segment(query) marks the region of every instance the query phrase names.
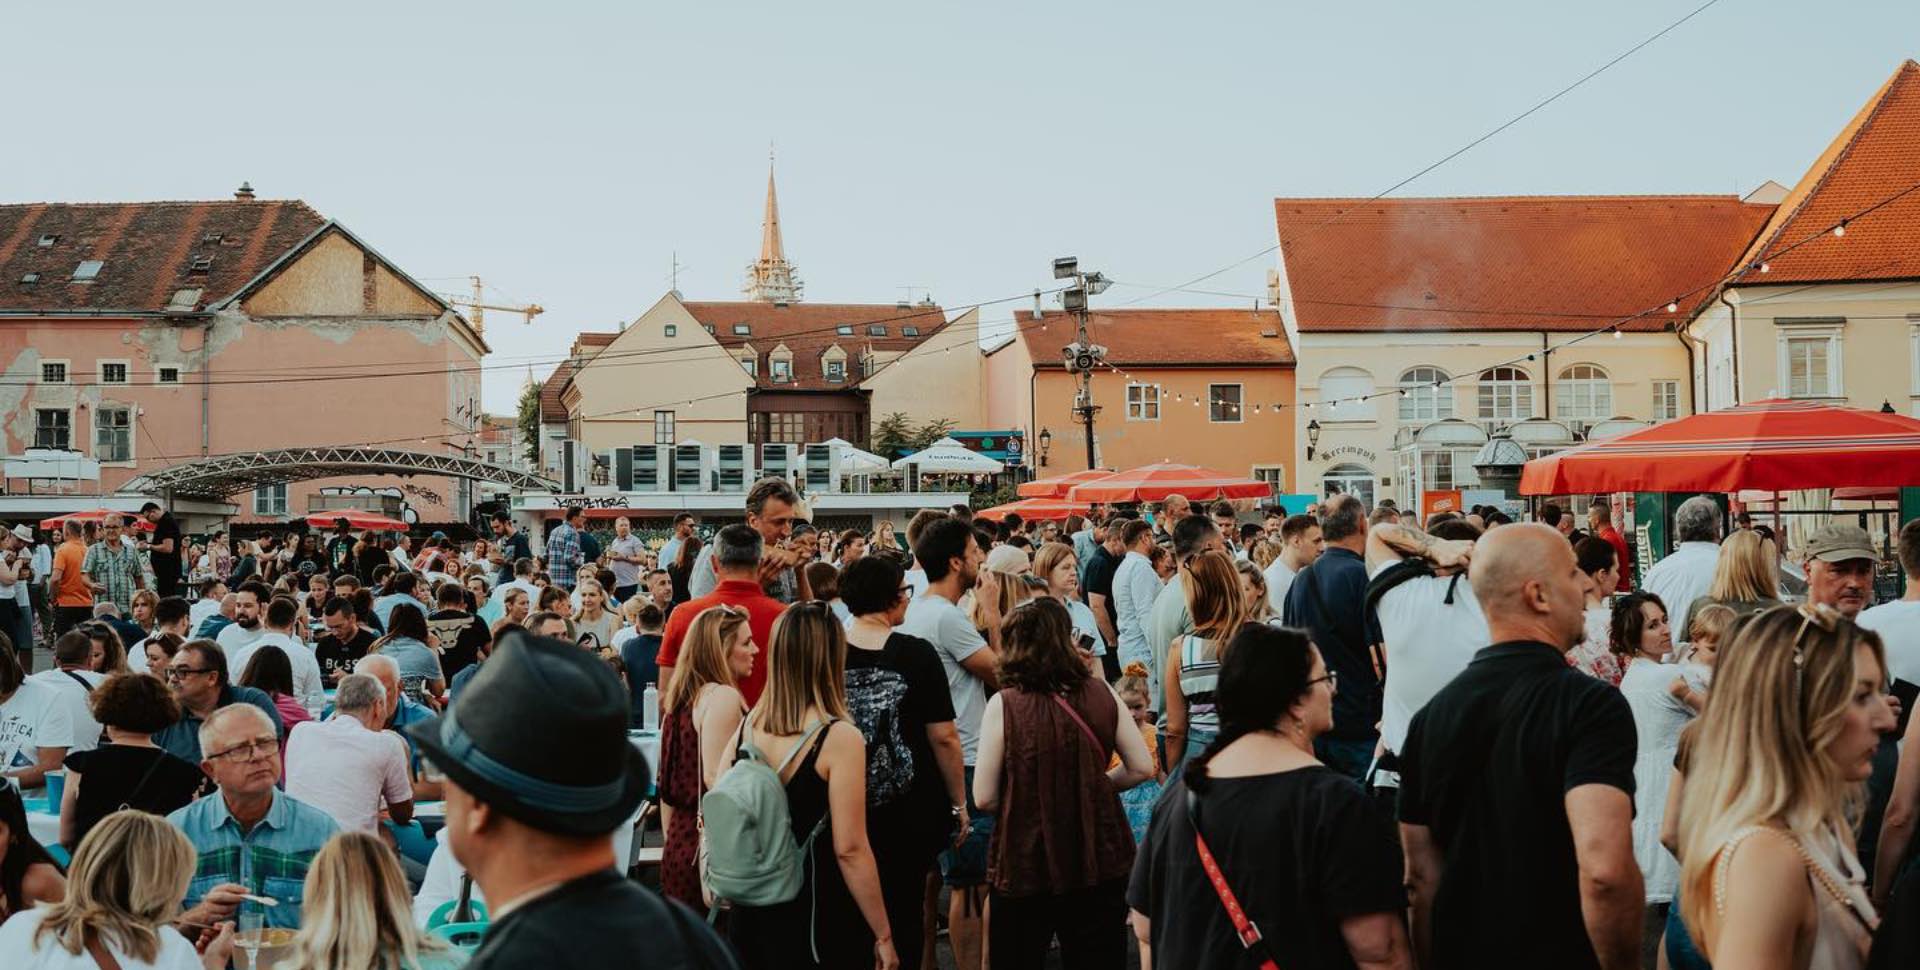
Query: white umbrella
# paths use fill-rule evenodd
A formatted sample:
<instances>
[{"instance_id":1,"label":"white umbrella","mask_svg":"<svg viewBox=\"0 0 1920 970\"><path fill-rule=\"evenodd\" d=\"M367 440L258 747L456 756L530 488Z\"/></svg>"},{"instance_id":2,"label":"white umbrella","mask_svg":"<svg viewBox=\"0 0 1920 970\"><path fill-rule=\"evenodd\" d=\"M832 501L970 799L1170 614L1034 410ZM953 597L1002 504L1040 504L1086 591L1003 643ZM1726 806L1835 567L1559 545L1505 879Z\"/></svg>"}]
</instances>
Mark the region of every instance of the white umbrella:
<instances>
[{"instance_id":1,"label":"white umbrella","mask_svg":"<svg viewBox=\"0 0 1920 970\"><path fill-rule=\"evenodd\" d=\"M1004 470L1004 465L999 461L967 449L955 439L942 438L924 450L906 456L892 463L893 469L905 469L913 465L922 473L985 474L997 474Z\"/></svg>"},{"instance_id":2,"label":"white umbrella","mask_svg":"<svg viewBox=\"0 0 1920 970\"><path fill-rule=\"evenodd\" d=\"M866 474L889 469L889 463L884 457L858 448L845 440L837 437L826 440L825 445L840 447L840 470L842 474Z\"/></svg>"}]
</instances>

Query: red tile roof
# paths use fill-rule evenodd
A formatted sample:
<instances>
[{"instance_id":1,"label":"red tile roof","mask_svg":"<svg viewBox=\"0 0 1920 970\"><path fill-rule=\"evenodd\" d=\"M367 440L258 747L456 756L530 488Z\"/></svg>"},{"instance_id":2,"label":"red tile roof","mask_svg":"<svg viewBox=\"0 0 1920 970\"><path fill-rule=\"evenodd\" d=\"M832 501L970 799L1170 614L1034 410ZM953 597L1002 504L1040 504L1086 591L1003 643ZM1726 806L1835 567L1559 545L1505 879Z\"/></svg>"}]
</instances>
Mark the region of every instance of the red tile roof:
<instances>
[{"instance_id":1,"label":"red tile roof","mask_svg":"<svg viewBox=\"0 0 1920 970\"><path fill-rule=\"evenodd\" d=\"M1910 59L1901 65L1839 134L1789 194L1740 264L1750 267L1739 281L1745 285L1920 278L1920 188L1920 98L1920 64ZM1897 200L1849 222L1845 238L1831 236L1831 229L1842 220L1898 195ZM1756 271L1762 259L1768 264L1767 274Z\"/></svg>"},{"instance_id":2,"label":"red tile roof","mask_svg":"<svg viewBox=\"0 0 1920 970\"><path fill-rule=\"evenodd\" d=\"M158 312L167 309L176 291L192 287L203 290L196 306L205 306L232 295L326 222L303 201L232 201L105 203L45 203L0 205L0 312L102 313L111 311ZM103 264L92 283L70 281L78 265L90 259ZM38 273L38 282L22 283L24 277ZM205 259L205 270L194 268Z\"/></svg>"},{"instance_id":3,"label":"red tile roof","mask_svg":"<svg viewBox=\"0 0 1920 970\"><path fill-rule=\"evenodd\" d=\"M710 327L717 342L730 350L749 344L758 354L755 383L761 388L812 390L837 390L859 385L862 378L858 361L864 348L870 347L877 352L905 352L922 344L948 326L944 309L929 305L776 303L738 301L734 302L690 302L682 304L697 321ZM770 352L783 343L792 354L793 380L779 383L772 381L768 359ZM821 355L836 344L847 354L846 381L827 381ZM871 327L885 328L881 336L869 333ZM747 334L735 333L735 326L746 326ZM917 329L917 336L907 336L906 328Z\"/></svg>"},{"instance_id":4,"label":"red tile roof","mask_svg":"<svg viewBox=\"0 0 1920 970\"><path fill-rule=\"evenodd\" d=\"M1754 238L1774 207L1747 203L1733 196L1569 196L1381 199L1280 198L1275 201L1278 232L1297 325L1301 331L1589 331L1681 296L1681 313L1640 318L1622 329L1657 332L1712 296L1712 290L1686 295L1717 282Z\"/></svg>"},{"instance_id":5,"label":"red tile roof","mask_svg":"<svg viewBox=\"0 0 1920 970\"><path fill-rule=\"evenodd\" d=\"M1118 309L1092 311L1089 315L1088 332L1093 342L1107 347L1109 364L1134 367L1165 366L1292 367L1295 359L1278 311L1242 309ZM1063 367L1061 349L1074 340L1074 317L1062 311L1047 311L1037 317L1031 310L1015 311L1015 325L1038 369L1057 369Z\"/></svg>"},{"instance_id":6,"label":"red tile roof","mask_svg":"<svg viewBox=\"0 0 1920 970\"><path fill-rule=\"evenodd\" d=\"M540 415L542 423L565 423L568 419L567 410L562 402L562 395L576 370L571 360L560 363L549 377L541 384L540 397Z\"/></svg>"}]
</instances>

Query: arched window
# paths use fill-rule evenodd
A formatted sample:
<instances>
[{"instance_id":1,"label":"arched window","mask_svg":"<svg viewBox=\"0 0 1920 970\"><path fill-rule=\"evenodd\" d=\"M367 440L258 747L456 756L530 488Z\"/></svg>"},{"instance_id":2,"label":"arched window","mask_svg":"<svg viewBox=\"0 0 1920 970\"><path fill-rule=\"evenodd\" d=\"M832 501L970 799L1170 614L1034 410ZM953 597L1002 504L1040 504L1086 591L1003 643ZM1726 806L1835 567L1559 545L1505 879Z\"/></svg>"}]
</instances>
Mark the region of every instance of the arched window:
<instances>
[{"instance_id":1,"label":"arched window","mask_svg":"<svg viewBox=\"0 0 1920 970\"><path fill-rule=\"evenodd\" d=\"M1399 420L1403 422L1422 422L1452 418L1454 411L1453 391L1448 383L1450 379L1447 373L1435 367L1423 366L1410 369L1400 376Z\"/></svg>"},{"instance_id":2,"label":"arched window","mask_svg":"<svg viewBox=\"0 0 1920 970\"><path fill-rule=\"evenodd\" d=\"M1325 404L1322 420L1369 420L1375 417L1374 401L1371 397L1376 390L1372 376L1368 371L1353 367L1337 367L1322 373L1319 384L1319 400Z\"/></svg>"},{"instance_id":3,"label":"arched window","mask_svg":"<svg viewBox=\"0 0 1920 970\"><path fill-rule=\"evenodd\" d=\"M1478 392L1478 416L1484 420L1523 420L1532 416L1533 408L1531 379L1527 372L1517 367L1501 366L1488 369L1479 375Z\"/></svg>"},{"instance_id":4,"label":"arched window","mask_svg":"<svg viewBox=\"0 0 1920 970\"><path fill-rule=\"evenodd\" d=\"M1594 364L1580 363L1565 367L1558 376L1555 389L1556 405L1555 417L1565 420L1593 422L1614 416L1610 378L1603 369Z\"/></svg>"}]
</instances>

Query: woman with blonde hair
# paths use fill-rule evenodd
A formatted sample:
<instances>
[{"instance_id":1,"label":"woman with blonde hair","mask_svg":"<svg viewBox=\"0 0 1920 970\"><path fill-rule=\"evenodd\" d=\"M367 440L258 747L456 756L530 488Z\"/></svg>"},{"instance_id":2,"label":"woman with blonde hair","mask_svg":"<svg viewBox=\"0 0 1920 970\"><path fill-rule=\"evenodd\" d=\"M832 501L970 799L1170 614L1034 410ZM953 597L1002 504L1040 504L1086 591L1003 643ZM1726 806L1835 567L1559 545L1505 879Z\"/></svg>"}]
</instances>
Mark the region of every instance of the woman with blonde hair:
<instances>
[{"instance_id":1,"label":"woman with blonde hair","mask_svg":"<svg viewBox=\"0 0 1920 970\"><path fill-rule=\"evenodd\" d=\"M1194 556L1184 567L1183 590L1195 632L1177 637L1168 645L1162 680L1166 703L1166 746L1169 762L1202 752L1218 733L1218 722L1213 698L1226 646L1248 619L1247 601L1233 556L1221 551L1211 551Z\"/></svg>"},{"instance_id":2,"label":"woman with blonde hair","mask_svg":"<svg viewBox=\"0 0 1920 970\"><path fill-rule=\"evenodd\" d=\"M122 810L105 817L81 842L73 858L64 900L17 913L0 927L0 966L15 968L86 968L119 966L128 970L220 970L228 965L234 942L231 923L222 923L203 953L196 952L195 943L170 925L177 917L197 865L194 847L184 834L161 817L134 810Z\"/></svg>"},{"instance_id":3,"label":"woman with blonde hair","mask_svg":"<svg viewBox=\"0 0 1920 970\"><path fill-rule=\"evenodd\" d=\"M1024 573L991 568L990 564L981 566L983 572L992 571L998 580L998 594L999 616L1004 617L1020 604L1032 598L1032 591L1028 589L1022 577ZM990 624L974 592L969 590L960 605L982 636L987 637Z\"/></svg>"},{"instance_id":4,"label":"woman with blonde hair","mask_svg":"<svg viewBox=\"0 0 1920 970\"><path fill-rule=\"evenodd\" d=\"M1067 608L1072 624L1076 647L1084 649L1096 658L1105 657L1109 650L1092 609L1079 598L1078 559L1069 543L1043 543L1033 558L1032 573L1047 583L1047 596L1059 601Z\"/></svg>"},{"instance_id":5,"label":"woman with blonde hair","mask_svg":"<svg viewBox=\"0 0 1920 970\"><path fill-rule=\"evenodd\" d=\"M1751 615L1780 604L1779 593L1778 556L1771 540L1752 530L1736 530L1722 542L1712 582L1706 594L1689 603L1673 629L1690 631L1690 619L1695 610L1709 603L1717 603L1733 609L1737 615Z\"/></svg>"},{"instance_id":6,"label":"woman with blonde hair","mask_svg":"<svg viewBox=\"0 0 1920 970\"><path fill-rule=\"evenodd\" d=\"M661 874L661 892L698 910L705 908L697 867L699 800L718 777L728 743L734 739L747 707L738 686L751 672L758 649L752 639L748 612L737 606L718 605L701 612L689 626L670 680L660 698L662 732L657 785L661 800L665 838Z\"/></svg>"},{"instance_id":7,"label":"woman with blonde hair","mask_svg":"<svg viewBox=\"0 0 1920 970\"><path fill-rule=\"evenodd\" d=\"M607 608L607 592L596 580L582 578L577 585L576 591L580 598L580 608L573 621L576 639L584 644L588 636L594 637L592 647L601 648L609 646L619 625L617 615Z\"/></svg>"},{"instance_id":8,"label":"woman with blonde hair","mask_svg":"<svg viewBox=\"0 0 1920 970\"><path fill-rule=\"evenodd\" d=\"M899 964L866 825L866 744L858 727L849 719L844 697L845 644L841 627L825 603L815 600L792 605L775 623L768 652L768 679L761 697L748 715L735 756L748 756L775 769L784 783L793 835L807 859L805 884L792 901L768 906L735 906L728 934L745 969L809 967L871 967L894 970Z\"/></svg>"},{"instance_id":9,"label":"woman with blonde hair","mask_svg":"<svg viewBox=\"0 0 1920 970\"><path fill-rule=\"evenodd\" d=\"M1863 967L1878 919L1866 892L1850 823L1881 736L1896 724L1886 698L1887 678L1881 641L1828 606L1771 608L1747 624L1718 653L1712 690L1692 742L1679 816L1680 906L1689 935L1711 964L1722 967L1833 970Z\"/></svg>"},{"instance_id":10,"label":"woman with blonde hair","mask_svg":"<svg viewBox=\"0 0 1920 970\"><path fill-rule=\"evenodd\" d=\"M467 955L420 931L413 920L411 896L406 878L392 849L374 835L362 832L340 832L331 837L312 859L305 877L301 927L290 944L290 953L275 965L282 970L342 970L347 967L375 970L449 970L467 963Z\"/></svg>"},{"instance_id":11,"label":"woman with blonde hair","mask_svg":"<svg viewBox=\"0 0 1920 970\"><path fill-rule=\"evenodd\" d=\"M1234 563L1240 578L1242 591L1247 600L1245 622L1268 623L1278 619L1269 601L1267 584L1262 566L1253 561L1235 558Z\"/></svg>"}]
</instances>

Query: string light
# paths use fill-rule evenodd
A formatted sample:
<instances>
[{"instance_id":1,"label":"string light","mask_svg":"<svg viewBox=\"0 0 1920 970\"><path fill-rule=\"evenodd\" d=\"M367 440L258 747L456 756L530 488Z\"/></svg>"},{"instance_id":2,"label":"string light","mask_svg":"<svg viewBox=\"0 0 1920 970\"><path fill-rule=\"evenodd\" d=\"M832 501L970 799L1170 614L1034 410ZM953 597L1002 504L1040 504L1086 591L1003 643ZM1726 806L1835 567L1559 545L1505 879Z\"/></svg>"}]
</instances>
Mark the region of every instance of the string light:
<instances>
[{"instance_id":1,"label":"string light","mask_svg":"<svg viewBox=\"0 0 1920 970\"><path fill-rule=\"evenodd\" d=\"M1843 218L1832 230L1832 234L1836 237L1844 237L1846 234L1846 228L1849 221L1847 218Z\"/></svg>"},{"instance_id":2,"label":"string light","mask_svg":"<svg viewBox=\"0 0 1920 970\"><path fill-rule=\"evenodd\" d=\"M1622 339L1623 334L1619 327L1615 326L1611 332L1613 339L1618 340Z\"/></svg>"},{"instance_id":3,"label":"string light","mask_svg":"<svg viewBox=\"0 0 1920 970\"><path fill-rule=\"evenodd\" d=\"M1770 272L1770 265L1767 261L1762 261L1759 266L1759 273L1766 274Z\"/></svg>"}]
</instances>

